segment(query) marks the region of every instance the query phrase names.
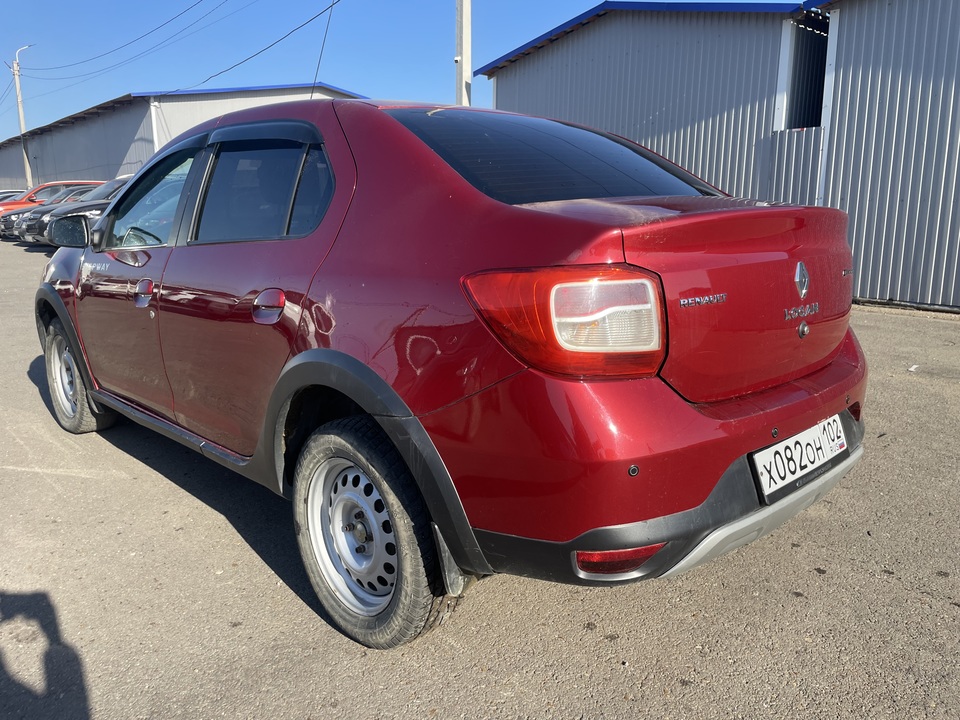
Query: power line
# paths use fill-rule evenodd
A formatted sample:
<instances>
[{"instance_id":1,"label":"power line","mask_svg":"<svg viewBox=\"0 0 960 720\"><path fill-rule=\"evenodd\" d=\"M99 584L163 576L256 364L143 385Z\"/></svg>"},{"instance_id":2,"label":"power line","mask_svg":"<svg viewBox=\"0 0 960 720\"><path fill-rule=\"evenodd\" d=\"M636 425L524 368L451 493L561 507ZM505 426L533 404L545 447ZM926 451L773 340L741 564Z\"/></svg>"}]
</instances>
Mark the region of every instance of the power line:
<instances>
[{"instance_id":1,"label":"power line","mask_svg":"<svg viewBox=\"0 0 960 720\"><path fill-rule=\"evenodd\" d=\"M164 93L164 95L191 89L198 87L221 75L230 71L267 51L301 29L314 21L338 4L342 0L334 0L331 4L324 9L267 46L225 69L211 75L204 80L191 86Z\"/></svg>"},{"instance_id":2,"label":"power line","mask_svg":"<svg viewBox=\"0 0 960 720\"><path fill-rule=\"evenodd\" d=\"M322 58L324 51L327 37L332 19L333 5L330 6L330 7L322 42L314 77L311 89L310 99L312 99L315 90Z\"/></svg>"},{"instance_id":3,"label":"power line","mask_svg":"<svg viewBox=\"0 0 960 720\"><path fill-rule=\"evenodd\" d=\"M25 67L23 69L34 71L45 71L61 69L72 67L93 61L114 53L133 44L146 37L156 32L179 18L206 0L198 0L178 14L144 34L118 47L87 59L59 66L41 67L37 68Z\"/></svg>"},{"instance_id":4,"label":"power line","mask_svg":"<svg viewBox=\"0 0 960 720\"><path fill-rule=\"evenodd\" d=\"M261 0L252 0L239 8L198 28L194 31L180 37L176 37L176 33L160 44L142 52L138 55L133 56L122 63L97 71L84 79L41 93L25 98L25 100L33 100L61 92L72 88L108 73L120 66L127 64L159 51L184 40L246 9ZM228 0L224 1L200 18L197 22L213 12ZM0 116L4 115L8 111L0 111ZM194 23L178 32L182 32L194 24Z\"/></svg>"},{"instance_id":5,"label":"power line","mask_svg":"<svg viewBox=\"0 0 960 720\"><path fill-rule=\"evenodd\" d=\"M101 75L111 70L119 68L156 50L161 49L187 30L194 26L213 13L230 0L221 0L221 2L209 11L192 22L156 44L131 57L109 66L88 72L70 76L46 77L22 74L22 76L41 81L68 80L82 78L90 78ZM201 0L192 7L205 0ZM228 15L219 20L225 19Z\"/></svg>"},{"instance_id":6,"label":"power line","mask_svg":"<svg viewBox=\"0 0 960 720\"><path fill-rule=\"evenodd\" d=\"M304 27L308 25L327 12L332 10L342 0L334 0L328 6L272 43L225 69L209 76L204 80L188 87L170 91L160 95L166 95L198 87L221 75L230 71L267 51ZM123 65L183 40L247 8L261 0L252 0L244 6L186 35L175 39L177 32L161 44L150 49L119 64ZM28 100L37 99L69 89L115 69L116 65L101 70L77 82L26 98ZM202 17L204 17L213 12L228 0L226 0ZM13 108L0 111L1 117ZM322 57L323 46L320 51ZM319 73L319 60L317 71Z\"/></svg>"},{"instance_id":7,"label":"power line","mask_svg":"<svg viewBox=\"0 0 960 720\"><path fill-rule=\"evenodd\" d=\"M0 95L0 104L2 104L5 99L10 92L12 87L14 83L13 79L11 79L5 89Z\"/></svg>"}]
</instances>

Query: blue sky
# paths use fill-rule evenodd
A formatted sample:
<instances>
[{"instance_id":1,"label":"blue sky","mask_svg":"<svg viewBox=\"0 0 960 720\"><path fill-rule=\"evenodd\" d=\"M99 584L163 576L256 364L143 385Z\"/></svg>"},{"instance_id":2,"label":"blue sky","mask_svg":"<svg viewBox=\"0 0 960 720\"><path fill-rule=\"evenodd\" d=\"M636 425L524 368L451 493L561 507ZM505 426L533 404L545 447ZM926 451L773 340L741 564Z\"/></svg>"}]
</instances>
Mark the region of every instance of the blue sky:
<instances>
[{"instance_id":1,"label":"blue sky","mask_svg":"<svg viewBox=\"0 0 960 720\"><path fill-rule=\"evenodd\" d=\"M20 53L26 126L32 129L129 92L162 91L188 88L261 50L322 10L333 0L169 0L159 3L48 0L44 3L10 2L2 13L3 30L0 34L0 59L10 66L19 46L34 45ZM318 81L376 98L453 102L455 89L455 0L342 0L334 7ZM474 70L598 4L601 0L473 0L473 66ZM216 88L312 82L326 24L326 14L266 52L199 87ZM12 87L0 103L0 141L20 133ZM491 107L491 83L482 77L474 79L473 104ZM0 96L12 78L9 67L1 68ZM93 61L52 70L106 53L134 40L130 45ZM169 21L164 27L141 39L136 38Z\"/></svg>"}]
</instances>

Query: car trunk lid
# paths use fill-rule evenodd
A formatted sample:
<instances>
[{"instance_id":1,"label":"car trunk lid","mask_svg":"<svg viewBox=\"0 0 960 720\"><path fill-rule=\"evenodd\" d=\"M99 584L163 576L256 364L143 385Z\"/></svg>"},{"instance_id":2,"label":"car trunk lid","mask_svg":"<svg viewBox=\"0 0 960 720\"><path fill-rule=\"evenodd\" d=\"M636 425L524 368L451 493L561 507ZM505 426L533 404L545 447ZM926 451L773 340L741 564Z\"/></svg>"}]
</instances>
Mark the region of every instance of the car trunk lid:
<instances>
[{"instance_id":1,"label":"car trunk lid","mask_svg":"<svg viewBox=\"0 0 960 720\"><path fill-rule=\"evenodd\" d=\"M542 204L537 208L621 227L626 262L658 273L663 285L667 322L668 350L660 376L691 402L712 402L748 394L800 378L826 365L837 353L848 326L852 287L852 258L846 239L846 214L833 209L776 205L717 197L596 200Z\"/></svg>"}]
</instances>

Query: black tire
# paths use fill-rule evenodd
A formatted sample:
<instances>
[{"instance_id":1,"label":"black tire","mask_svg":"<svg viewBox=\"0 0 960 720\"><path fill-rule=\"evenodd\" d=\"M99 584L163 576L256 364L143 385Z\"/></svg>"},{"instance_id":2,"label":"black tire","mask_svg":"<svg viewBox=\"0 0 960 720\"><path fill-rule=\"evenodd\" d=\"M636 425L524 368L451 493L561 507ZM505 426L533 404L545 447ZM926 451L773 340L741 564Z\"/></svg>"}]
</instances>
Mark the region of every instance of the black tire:
<instances>
[{"instance_id":1,"label":"black tire","mask_svg":"<svg viewBox=\"0 0 960 720\"><path fill-rule=\"evenodd\" d=\"M115 422L116 414L109 410L97 411L90 404L85 383L78 364L84 360L76 356L60 320L56 318L49 323L46 331L45 360L47 381L55 416L59 424L69 432L79 434L105 429Z\"/></svg>"},{"instance_id":2,"label":"black tire","mask_svg":"<svg viewBox=\"0 0 960 720\"><path fill-rule=\"evenodd\" d=\"M389 439L370 416L356 416L328 423L314 432L305 444L295 470L294 513L296 534L307 573L329 621L347 635L367 647L385 649L405 644L436 626L455 607L457 598L445 597L429 516L412 476Z\"/></svg>"}]
</instances>

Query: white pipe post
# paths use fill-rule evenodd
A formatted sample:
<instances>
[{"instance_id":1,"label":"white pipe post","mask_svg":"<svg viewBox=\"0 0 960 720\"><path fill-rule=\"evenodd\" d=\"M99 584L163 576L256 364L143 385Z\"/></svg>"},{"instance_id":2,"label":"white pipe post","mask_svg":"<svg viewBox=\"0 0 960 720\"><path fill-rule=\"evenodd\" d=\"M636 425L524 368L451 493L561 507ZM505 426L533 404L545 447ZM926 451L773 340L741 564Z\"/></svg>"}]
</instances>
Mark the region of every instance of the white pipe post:
<instances>
[{"instance_id":1,"label":"white pipe post","mask_svg":"<svg viewBox=\"0 0 960 720\"><path fill-rule=\"evenodd\" d=\"M13 66L13 72L19 117L20 133L22 151L27 188L33 188L33 179L24 135L26 131L21 89L20 78L19 52L33 46L29 45L17 49Z\"/></svg>"},{"instance_id":2,"label":"white pipe post","mask_svg":"<svg viewBox=\"0 0 960 720\"><path fill-rule=\"evenodd\" d=\"M471 84L472 80L471 71L472 64L471 53L471 0L457 0L456 56L454 60L457 66L456 93L456 104L467 106L471 105Z\"/></svg>"}]
</instances>

